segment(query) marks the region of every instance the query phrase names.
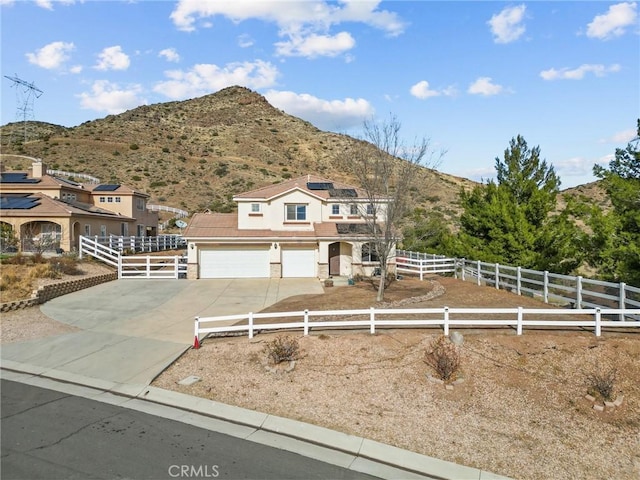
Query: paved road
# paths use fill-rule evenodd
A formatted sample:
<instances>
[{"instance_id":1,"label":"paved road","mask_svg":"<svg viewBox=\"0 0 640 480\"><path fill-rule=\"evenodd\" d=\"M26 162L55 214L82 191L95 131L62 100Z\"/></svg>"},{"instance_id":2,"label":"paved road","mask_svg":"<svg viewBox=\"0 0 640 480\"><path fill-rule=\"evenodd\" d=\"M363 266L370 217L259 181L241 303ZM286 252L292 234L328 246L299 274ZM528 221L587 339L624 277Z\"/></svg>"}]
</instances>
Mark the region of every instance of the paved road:
<instances>
[{"instance_id":1,"label":"paved road","mask_svg":"<svg viewBox=\"0 0 640 480\"><path fill-rule=\"evenodd\" d=\"M2 430L1 435L1 471L3 479L110 479L117 478L140 479L206 478L238 479L374 479L372 477L285 451L137 411L20 383L2 380L1 385Z\"/></svg>"}]
</instances>

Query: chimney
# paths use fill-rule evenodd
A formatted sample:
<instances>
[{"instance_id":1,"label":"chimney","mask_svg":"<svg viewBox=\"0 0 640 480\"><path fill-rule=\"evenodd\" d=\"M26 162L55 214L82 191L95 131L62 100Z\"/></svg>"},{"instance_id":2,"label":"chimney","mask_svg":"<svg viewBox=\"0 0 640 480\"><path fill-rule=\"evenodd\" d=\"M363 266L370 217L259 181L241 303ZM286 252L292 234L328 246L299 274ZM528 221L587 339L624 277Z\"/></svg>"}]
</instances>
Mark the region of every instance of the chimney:
<instances>
[{"instance_id":1,"label":"chimney","mask_svg":"<svg viewBox=\"0 0 640 480\"><path fill-rule=\"evenodd\" d=\"M46 169L47 171L46 165L43 164L42 161L37 161L32 164L32 177L35 178L42 178L46 173Z\"/></svg>"}]
</instances>

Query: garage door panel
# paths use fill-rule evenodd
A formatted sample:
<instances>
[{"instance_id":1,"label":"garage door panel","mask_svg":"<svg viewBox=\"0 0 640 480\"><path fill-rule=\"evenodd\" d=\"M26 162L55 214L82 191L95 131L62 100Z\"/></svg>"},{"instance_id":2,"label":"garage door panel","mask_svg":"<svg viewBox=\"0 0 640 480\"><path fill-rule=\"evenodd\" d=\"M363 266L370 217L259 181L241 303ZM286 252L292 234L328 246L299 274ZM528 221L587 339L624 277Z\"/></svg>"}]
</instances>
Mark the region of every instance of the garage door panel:
<instances>
[{"instance_id":1,"label":"garage door panel","mask_svg":"<svg viewBox=\"0 0 640 480\"><path fill-rule=\"evenodd\" d=\"M282 276L286 278L293 277L304 277L309 278L316 277L316 257L314 249L282 249Z\"/></svg>"},{"instance_id":2,"label":"garage door panel","mask_svg":"<svg viewBox=\"0 0 640 480\"><path fill-rule=\"evenodd\" d=\"M201 267L200 278L268 278L270 275L269 260L269 249L245 249L241 250L233 249L203 249L200 253L200 263Z\"/></svg>"}]
</instances>

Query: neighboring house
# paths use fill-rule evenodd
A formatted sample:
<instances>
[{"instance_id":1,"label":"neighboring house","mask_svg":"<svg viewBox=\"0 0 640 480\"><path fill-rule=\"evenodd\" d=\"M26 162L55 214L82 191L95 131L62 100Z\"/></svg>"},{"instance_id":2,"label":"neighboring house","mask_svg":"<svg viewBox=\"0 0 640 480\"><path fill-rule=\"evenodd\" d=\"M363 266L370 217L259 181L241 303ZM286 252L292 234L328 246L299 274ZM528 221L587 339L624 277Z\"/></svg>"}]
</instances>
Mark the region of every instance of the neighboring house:
<instances>
[{"instance_id":1,"label":"neighboring house","mask_svg":"<svg viewBox=\"0 0 640 480\"><path fill-rule=\"evenodd\" d=\"M357 188L309 175L234 196L238 213L230 214L200 213L194 215L183 234L188 244L188 278L250 278L311 277L326 278L333 276L371 275L379 265L371 240L370 230L363 217L373 209L365 194ZM385 199L378 199L376 207L377 217L384 221Z\"/></svg>"},{"instance_id":2,"label":"neighboring house","mask_svg":"<svg viewBox=\"0 0 640 480\"><path fill-rule=\"evenodd\" d=\"M6 246L6 235L10 230L17 239L19 250L40 250L61 249L68 252L78 248L80 235L93 236L123 235L140 236L152 236L157 234L158 214L147 210L148 195L125 186L112 184L94 185L82 184L47 174L45 164L34 161L31 172L1 172L0 187L0 209L3 238L3 250Z\"/></svg>"}]
</instances>

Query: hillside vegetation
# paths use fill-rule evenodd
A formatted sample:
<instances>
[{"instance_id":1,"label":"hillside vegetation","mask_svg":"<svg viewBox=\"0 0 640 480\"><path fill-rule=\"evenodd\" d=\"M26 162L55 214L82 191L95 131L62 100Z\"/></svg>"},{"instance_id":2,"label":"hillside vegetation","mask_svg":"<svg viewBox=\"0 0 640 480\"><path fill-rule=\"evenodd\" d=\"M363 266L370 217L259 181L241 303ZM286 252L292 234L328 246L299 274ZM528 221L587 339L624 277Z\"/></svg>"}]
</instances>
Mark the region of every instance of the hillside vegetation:
<instances>
[{"instance_id":1,"label":"hillside vegetation","mask_svg":"<svg viewBox=\"0 0 640 480\"><path fill-rule=\"evenodd\" d=\"M336 180L356 184L355 180L337 166L336 157L355 140L349 136L322 131L307 122L276 109L260 95L244 87L230 87L213 94L194 99L139 107L121 114L83 123L76 127L68 128L32 121L28 126L28 141L24 142L24 125L15 123L0 128L4 164L6 169L23 170L30 168L28 160L5 155L16 154L41 158L49 168L93 175L105 182L126 184L150 194L152 202L196 212L207 209L224 212L234 209L233 195L300 175L316 174ZM476 182L424 168L420 184L426 188L416 188L414 198L419 205L442 212L447 219L455 219L459 215L458 195L461 188L471 188Z\"/></svg>"}]
</instances>

